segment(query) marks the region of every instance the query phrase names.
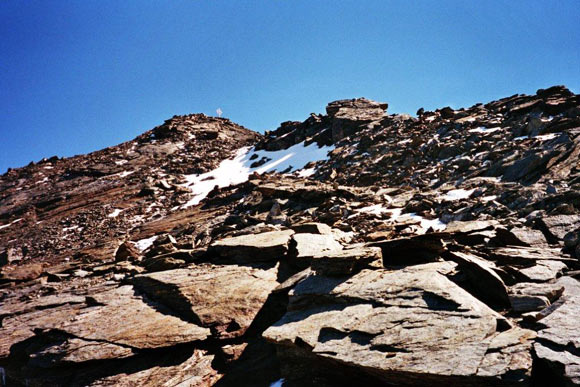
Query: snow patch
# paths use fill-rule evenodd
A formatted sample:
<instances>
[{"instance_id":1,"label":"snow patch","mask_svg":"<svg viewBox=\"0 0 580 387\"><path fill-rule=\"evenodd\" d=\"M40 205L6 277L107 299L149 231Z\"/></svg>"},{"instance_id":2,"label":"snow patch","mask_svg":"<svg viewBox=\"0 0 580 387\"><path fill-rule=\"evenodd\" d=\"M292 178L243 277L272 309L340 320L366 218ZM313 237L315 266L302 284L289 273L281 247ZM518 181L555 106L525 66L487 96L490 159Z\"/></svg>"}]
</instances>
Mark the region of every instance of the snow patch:
<instances>
[{"instance_id":1,"label":"snow patch","mask_svg":"<svg viewBox=\"0 0 580 387\"><path fill-rule=\"evenodd\" d=\"M217 186L221 188L245 182L253 172L260 174L271 171L286 171L290 172L299 170L309 163L326 159L329 151L333 150L335 146L318 147L315 142L307 146L302 142L286 149L277 151L253 150L246 148L239 149L233 159L223 160L217 168L209 172L199 175L184 175L186 183L181 186L191 189L194 196L180 208L186 208L197 205ZM251 168L253 161L260 160L264 157L271 160L263 165ZM309 176L315 172L312 167L298 174Z\"/></svg>"},{"instance_id":2,"label":"snow patch","mask_svg":"<svg viewBox=\"0 0 580 387\"><path fill-rule=\"evenodd\" d=\"M134 171L125 171L118 173L112 176L118 176L122 178L130 175L136 172Z\"/></svg>"},{"instance_id":3,"label":"snow patch","mask_svg":"<svg viewBox=\"0 0 580 387\"><path fill-rule=\"evenodd\" d=\"M65 227L62 230L63 233L78 231L82 231L83 229L83 227L76 225L75 226Z\"/></svg>"},{"instance_id":4,"label":"snow patch","mask_svg":"<svg viewBox=\"0 0 580 387\"><path fill-rule=\"evenodd\" d=\"M484 128L486 127L476 127L478 128L470 129L469 132L474 133L482 133L487 134L502 130L502 128L500 127Z\"/></svg>"},{"instance_id":5,"label":"snow patch","mask_svg":"<svg viewBox=\"0 0 580 387\"><path fill-rule=\"evenodd\" d=\"M21 221L23 220L20 218L18 219L17 219L13 221L12 222L5 225L1 225L0 228L1 229L7 228L8 227L12 225Z\"/></svg>"},{"instance_id":6,"label":"snow patch","mask_svg":"<svg viewBox=\"0 0 580 387\"><path fill-rule=\"evenodd\" d=\"M134 243L136 248L141 252L145 251L146 250L151 246L152 246L154 242L158 237L156 235L149 238L142 239L135 242Z\"/></svg>"},{"instance_id":7,"label":"snow patch","mask_svg":"<svg viewBox=\"0 0 580 387\"><path fill-rule=\"evenodd\" d=\"M557 133L552 133L550 134L540 135L533 137L542 141L544 141L551 140L559 136L558 135Z\"/></svg>"},{"instance_id":8,"label":"snow patch","mask_svg":"<svg viewBox=\"0 0 580 387\"><path fill-rule=\"evenodd\" d=\"M385 208L380 204L377 204L369 206L358 209L355 209L355 212L362 213L366 213L376 215L381 215L381 214L389 212L389 210Z\"/></svg>"},{"instance_id":9,"label":"snow patch","mask_svg":"<svg viewBox=\"0 0 580 387\"><path fill-rule=\"evenodd\" d=\"M423 230L423 233L427 231L430 227L435 231L442 231L446 228L446 224L439 219L427 219L415 213L402 213L403 209L401 208L396 208L384 211L391 214L390 221L395 222L399 221L403 222L404 220L409 218L416 221L420 222L420 226Z\"/></svg>"},{"instance_id":10,"label":"snow patch","mask_svg":"<svg viewBox=\"0 0 580 387\"><path fill-rule=\"evenodd\" d=\"M297 172L298 176L305 178L308 177L312 176L316 171L316 169L314 168L310 168L306 169L303 169Z\"/></svg>"},{"instance_id":11,"label":"snow patch","mask_svg":"<svg viewBox=\"0 0 580 387\"><path fill-rule=\"evenodd\" d=\"M466 199L470 197L476 189L467 190L463 189L454 189L456 190L451 190L441 197L443 200L448 201L453 201L457 200Z\"/></svg>"},{"instance_id":12,"label":"snow patch","mask_svg":"<svg viewBox=\"0 0 580 387\"><path fill-rule=\"evenodd\" d=\"M114 218L118 216L123 210L121 209L114 209L111 213L107 215L110 218Z\"/></svg>"},{"instance_id":13,"label":"snow patch","mask_svg":"<svg viewBox=\"0 0 580 387\"><path fill-rule=\"evenodd\" d=\"M549 133L551 134L540 135L529 137L531 136L523 136L515 137L514 140L517 141L524 140L529 138L538 139L542 141L552 140L553 139L559 136L559 134L557 133Z\"/></svg>"}]
</instances>

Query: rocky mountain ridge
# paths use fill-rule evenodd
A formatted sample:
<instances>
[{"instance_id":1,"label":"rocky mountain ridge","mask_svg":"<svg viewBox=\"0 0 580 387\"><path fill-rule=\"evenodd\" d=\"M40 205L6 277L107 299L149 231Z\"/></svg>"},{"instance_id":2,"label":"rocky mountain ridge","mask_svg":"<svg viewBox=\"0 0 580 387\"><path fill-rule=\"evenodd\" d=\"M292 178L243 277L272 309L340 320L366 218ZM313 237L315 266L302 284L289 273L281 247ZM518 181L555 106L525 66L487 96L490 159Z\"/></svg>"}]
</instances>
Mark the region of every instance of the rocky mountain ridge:
<instances>
[{"instance_id":1,"label":"rocky mountain ridge","mask_svg":"<svg viewBox=\"0 0 580 387\"><path fill-rule=\"evenodd\" d=\"M362 98L330 102L325 115L312 114L304 122L284 122L277 130L261 135L224 119L195 114L175 117L131 141L90 154L64 159L53 157L0 175L0 383L11 385L269 385L283 378L284 385L337 385L357 383L372 385L542 386L580 384L580 274L580 96L559 85L530 95L517 95L464 109L419 110L416 117L386 114L387 105Z\"/></svg>"}]
</instances>

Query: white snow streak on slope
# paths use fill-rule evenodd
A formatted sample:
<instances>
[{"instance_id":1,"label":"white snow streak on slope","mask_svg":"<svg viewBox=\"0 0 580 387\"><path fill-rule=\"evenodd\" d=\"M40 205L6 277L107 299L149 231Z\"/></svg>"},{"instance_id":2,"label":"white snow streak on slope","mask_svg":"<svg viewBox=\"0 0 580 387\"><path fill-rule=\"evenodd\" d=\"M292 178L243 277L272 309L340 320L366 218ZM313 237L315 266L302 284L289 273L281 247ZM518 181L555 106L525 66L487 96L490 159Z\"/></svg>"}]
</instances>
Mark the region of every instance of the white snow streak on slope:
<instances>
[{"instance_id":1,"label":"white snow streak on slope","mask_svg":"<svg viewBox=\"0 0 580 387\"><path fill-rule=\"evenodd\" d=\"M474 129L470 129L469 132L474 133L480 133L487 134L492 133L503 129L500 127L484 128L486 127L478 127Z\"/></svg>"},{"instance_id":2,"label":"white snow streak on slope","mask_svg":"<svg viewBox=\"0 0 580 387\"><path fill-rule=\"evenodd\" d=\"M473 193L475 189L468 190L462 189L454 189L456 190L451 190L446 193L442 198L443 200L450 201L465 199L469 198Z\"/></svg>"},{"instance_id":3,"label":"white snow streak on slope","mask_svg":"<svg viewBox=\"0 0 580 387\"><path fill-rule=\"evenodd\" d=\"M114 209L111 213L107 215L109 218L113 218L118 216L123 210L121 209Z\"/></svg>"},{"instance_id":4,"label":"white snow streak on slope","mask_svg":"<svg viewBox=\"0 0 580 387\"><path fill-rule=\"evenodd\" d=\"M17 219L12 222L5 225L1 225L0 228L1 229L7 228L8 227L18 222L22 221L21 217L20 219Z\"/></svg>"},{"instance_id":5,"label":"white snow streak on slope","mask_svg":"<svg viewBox=\"0 0 580 387\"><path fill-rule=\"evenodd\" d=\"M389 214L389 220L395 223L404 222L406 218L409 218L420 222L420 225L424 232L431 228L435 231L442 231L446 228L446 224L439 219L427 219L415 213L402 213L402 208L387 209L378 204L354 210L359 213L367 213L379 216L383 214ZM351 217L356 215L352 214Z\"/></svg>"},{"instance_id":6,"label":"white snow streak on slope","mask_svg":"<svg viewBox=\"0 0 580 387\"><path fill-rule=\"evenodd\" d=\"M209 172L199 175L184 175L187 182L184 186L192 190L194 197L180 208L185 208L199 204L215 186L224 187L245 182L254 171L260 174L271 171L284 171L291 168L291 171L296 171L301 169L310 162L326 159L329 151L333 150L334 146L320 147L315 142L306 147L302 142L287 149L278 151L267 151L263 150L253 151L246 148L239 149L234 159L223 160L217 168ZM272 159L260 167L250 168L251 163L262 159L263 156ZM315 171L307 169L298 173L303 177L311 175ZM252 155L258 155L251 160Z\"/></svg>"}]
</instances>

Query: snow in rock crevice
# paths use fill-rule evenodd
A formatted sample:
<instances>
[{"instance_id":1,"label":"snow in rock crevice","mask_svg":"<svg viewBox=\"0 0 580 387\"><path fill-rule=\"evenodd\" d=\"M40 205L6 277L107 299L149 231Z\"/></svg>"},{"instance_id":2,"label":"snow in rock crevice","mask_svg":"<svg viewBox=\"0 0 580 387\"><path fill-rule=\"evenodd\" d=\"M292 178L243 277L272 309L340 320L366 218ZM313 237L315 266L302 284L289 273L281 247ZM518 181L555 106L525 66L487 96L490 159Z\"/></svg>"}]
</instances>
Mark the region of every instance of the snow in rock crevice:
<instances>
[{"instance_id":1,"label":"snow in rock crevice","mask_svg":"<svg viewBox=\"0 0 580 387\"><path fill-rule=\"evenodd\" d=\"M282 172L297 172L300 177L307 177L315 173L315 169L311 168L303 169L308 163L327 159L329 151L333 150L334 146L319 147L315 142L307 146L303 142L292 146L284 150L275 151L257 150L246 148L239 149L233 159L223 160L217 168L209 172L200 175L194 174L184 176L186 183L181 185L190 189L193 194L192 198L180 208L185 208L198 205L216 185L221 188L242 183L248 180L249 175L255 172L259 174L275 171ZM252 168L251 165L265 157L267 161L262 165Z\"/></svg>"}]
</instances>

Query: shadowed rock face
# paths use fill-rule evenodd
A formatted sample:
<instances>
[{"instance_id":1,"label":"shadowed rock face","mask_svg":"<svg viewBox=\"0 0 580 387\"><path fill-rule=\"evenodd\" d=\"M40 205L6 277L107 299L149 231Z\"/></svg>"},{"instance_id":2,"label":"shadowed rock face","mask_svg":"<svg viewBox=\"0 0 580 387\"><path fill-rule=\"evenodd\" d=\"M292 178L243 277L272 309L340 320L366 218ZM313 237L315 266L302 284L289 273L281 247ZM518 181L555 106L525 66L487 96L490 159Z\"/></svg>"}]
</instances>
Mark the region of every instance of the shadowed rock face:
<instances>
[{"instance_id":1,"label":"shadowed rock face","mask_svg":"<svg viewBox=\"0 0 580 387\"><path fill-rule=\"evenodd\" d=\"M531 386L580 384L579 304L580 284L580 98L560 85L531 95L517 95L463 109L419 110L419 117L386 114L387 105L362 98L330 102L324 114L311 114L304 122L287 122L263 136L224 119L200 115L176 116L131 141L93 153L66 159L54 157L0 175L0 364L9 385L54 386L114 385L207 386L267 385L283 377L287 386L384 385L421 386ZM246 182L214 189L197 204L192 177L213 171L227 158L233 167L243 148L252 147L269 156L249 162L277 162L273 151L301 149L300 144L331 147L326 159L314 161L295 173L250 173Z\"/></svg>"}]
</instances>

